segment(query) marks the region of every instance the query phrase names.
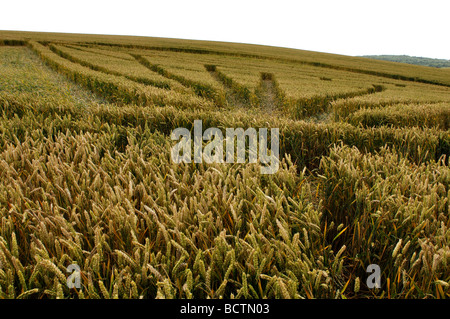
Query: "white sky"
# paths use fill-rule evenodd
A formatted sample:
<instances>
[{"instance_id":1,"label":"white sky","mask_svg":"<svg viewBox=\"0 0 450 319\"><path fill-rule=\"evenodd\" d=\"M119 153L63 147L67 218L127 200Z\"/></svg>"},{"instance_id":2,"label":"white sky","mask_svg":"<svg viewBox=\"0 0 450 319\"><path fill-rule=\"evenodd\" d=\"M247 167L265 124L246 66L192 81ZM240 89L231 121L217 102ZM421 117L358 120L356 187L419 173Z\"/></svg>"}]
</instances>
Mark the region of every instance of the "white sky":
<instances>
[{"instance_id":1,"label":"white sky","mask_svg":"<svg viewBox=\"0 0 450 319\"><path fill-rule=\"evenodd\" d=\"M0 30L38 31L149 36L262 44L349 55L380 54L405 54L415 56L450 59L450 0L370 0L323 0L295 1L279 0L266 1L224 0L220 1L206 0L179 1L175 0L143 1L134 0L122 1L75 0L70 2L45 0L40 1L10 0L0 0Z\"/></svg>"}]
</instances>

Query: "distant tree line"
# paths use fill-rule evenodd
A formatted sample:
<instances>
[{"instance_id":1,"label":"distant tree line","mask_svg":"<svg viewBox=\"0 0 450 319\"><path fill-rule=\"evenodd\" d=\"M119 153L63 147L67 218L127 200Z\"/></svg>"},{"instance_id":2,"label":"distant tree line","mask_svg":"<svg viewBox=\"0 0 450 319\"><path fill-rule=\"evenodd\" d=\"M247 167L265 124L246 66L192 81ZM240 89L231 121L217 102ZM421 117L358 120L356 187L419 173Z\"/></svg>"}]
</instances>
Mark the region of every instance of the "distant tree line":
<instances>
[{"instance_id":1,"label":"distant tree line","mask_svg":"<svg viewBox=\"0 0 450 319\"><path fill-rule=\"evenodd\" d=\"M404 55L364 55L363 57L387 61L398 62L417 65L427 66L439 68L450 68L450 60L419 57Z\"/></svg>"}]
</instances>

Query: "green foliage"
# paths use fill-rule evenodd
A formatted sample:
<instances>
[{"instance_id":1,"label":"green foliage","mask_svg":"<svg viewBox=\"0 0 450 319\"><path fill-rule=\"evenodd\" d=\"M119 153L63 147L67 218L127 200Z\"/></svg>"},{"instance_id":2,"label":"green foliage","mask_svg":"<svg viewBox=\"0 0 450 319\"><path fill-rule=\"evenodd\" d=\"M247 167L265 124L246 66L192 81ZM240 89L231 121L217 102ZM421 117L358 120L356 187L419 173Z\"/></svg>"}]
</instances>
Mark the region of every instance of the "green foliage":
<instances>
[{"instance_id":1,"label":"green foliage","mask_svg":"<svg viewBox=\"0 0 450 319\"><path fill-rule=\"evenodd\" d=\"M411 64L440 68L450 68L450 60L419 57L403 55L367 55L363 57L381 60L395 62Z\"/></svg>"}]
</instances>

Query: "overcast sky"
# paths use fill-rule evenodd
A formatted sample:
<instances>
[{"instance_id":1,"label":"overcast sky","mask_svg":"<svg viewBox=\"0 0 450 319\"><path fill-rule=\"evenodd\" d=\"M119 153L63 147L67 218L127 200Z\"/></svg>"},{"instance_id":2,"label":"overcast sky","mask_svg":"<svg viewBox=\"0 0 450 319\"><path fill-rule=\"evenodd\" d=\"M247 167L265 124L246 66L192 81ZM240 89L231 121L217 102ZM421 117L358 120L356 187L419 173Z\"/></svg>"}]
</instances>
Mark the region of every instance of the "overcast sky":
<instances>
[{"instance_id":1,"label":"overcast sky","mask_svg":"<svg viewBox=\"0 0 450 319\"><path fill-rule=\"evenodd\" d=\"M415 56L450 59L450 0L407 1L401 0L322 0L298 1L276 0L266 1L224 0L220 1L206 0L183 1L173 0L143 1L132 0L124 1L111 1L80 0L67 2L46 0L36 1L12 0L8 1L2 0L0 4L0 30L38 31L148 36L238 42L270 45L349 55L384 54L403 54Z\"/></svg>"}]
</instances>

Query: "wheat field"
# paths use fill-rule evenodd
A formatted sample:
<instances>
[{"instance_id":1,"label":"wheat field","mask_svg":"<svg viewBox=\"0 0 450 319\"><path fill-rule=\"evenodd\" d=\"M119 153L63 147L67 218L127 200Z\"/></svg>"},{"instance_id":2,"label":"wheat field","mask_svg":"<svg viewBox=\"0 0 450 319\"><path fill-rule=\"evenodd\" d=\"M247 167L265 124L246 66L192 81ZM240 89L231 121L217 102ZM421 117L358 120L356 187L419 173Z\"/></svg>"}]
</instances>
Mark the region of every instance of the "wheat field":
<instances>
[{"instance_id":1,"label":"wheat field","mask_svg":"<svg viewBox=\"0 0 450 319\"><path fill-rule=\"evenodd\" d=\"M433 299L450 298L450 168L450 70L298 50L242 44L155 38L0 31L0 298L22 299L173 298L219 299L250 298L322 298L351 299L356 298ZM260 175L259 164L242 163L230 164L175 164L171 159L171 132L180 126L192 130L194 120L203 120L203 128L280 128L280 168L274 175ZM366 283L368 265L377 264L381 271L380 288L370 288ZM68 288L69 265L75 264L81 269L81 288Z\"/></svg>"}]
</instances>

